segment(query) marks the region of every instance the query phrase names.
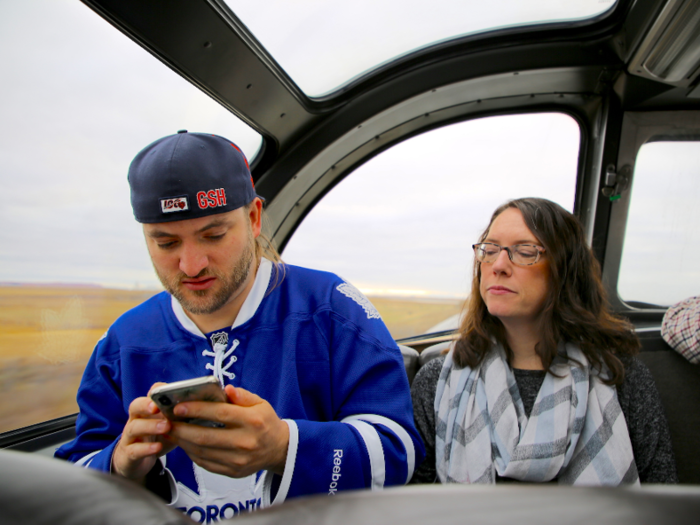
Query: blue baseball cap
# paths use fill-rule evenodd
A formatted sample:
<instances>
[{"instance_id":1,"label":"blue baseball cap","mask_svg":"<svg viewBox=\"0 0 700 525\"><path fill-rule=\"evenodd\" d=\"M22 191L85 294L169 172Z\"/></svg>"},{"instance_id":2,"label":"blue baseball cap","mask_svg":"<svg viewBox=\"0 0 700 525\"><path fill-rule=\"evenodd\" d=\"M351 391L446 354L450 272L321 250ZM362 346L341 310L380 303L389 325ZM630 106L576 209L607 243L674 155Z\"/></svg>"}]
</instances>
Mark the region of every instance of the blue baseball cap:
<instances>
[{"instance_id":1,"label":"blue baseball cap","mask_svg":"<svg viewBox=\"0 0 700 525\"><path fill-rule=\"evenodd\" d=\"M130 165L128 176L131 192L131 203L136 220L141 223L159 223L192 219L231 211L248 204L257 196L247 160L241 151L234 143L220 136L202 133L189 133L184 129L175 134L159 139L140 151Z\"/></svg>"}]
</instances>

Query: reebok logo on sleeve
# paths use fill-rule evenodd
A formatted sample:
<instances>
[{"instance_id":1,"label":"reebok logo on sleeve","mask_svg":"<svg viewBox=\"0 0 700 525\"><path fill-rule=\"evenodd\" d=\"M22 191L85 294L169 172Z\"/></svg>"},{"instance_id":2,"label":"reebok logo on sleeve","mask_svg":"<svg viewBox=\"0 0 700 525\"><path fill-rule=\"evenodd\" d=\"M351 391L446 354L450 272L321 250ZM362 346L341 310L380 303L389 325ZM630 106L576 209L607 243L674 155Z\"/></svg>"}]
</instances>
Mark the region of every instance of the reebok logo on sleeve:
<instances>
[{"instance_id":1,"label":"reebok logo on sleeve","mask_svg":"<svg viewBox=\"0 0 700 525\"><path fill-rule=\"evenodd\" d=\"M335 449L333 453L333 465L331 478L331 482L329 487L329 491L328 495L335 495L337 491L338 482L341 476L341 468L343 453L343 449Z\"/></svg>"}]
</instances>

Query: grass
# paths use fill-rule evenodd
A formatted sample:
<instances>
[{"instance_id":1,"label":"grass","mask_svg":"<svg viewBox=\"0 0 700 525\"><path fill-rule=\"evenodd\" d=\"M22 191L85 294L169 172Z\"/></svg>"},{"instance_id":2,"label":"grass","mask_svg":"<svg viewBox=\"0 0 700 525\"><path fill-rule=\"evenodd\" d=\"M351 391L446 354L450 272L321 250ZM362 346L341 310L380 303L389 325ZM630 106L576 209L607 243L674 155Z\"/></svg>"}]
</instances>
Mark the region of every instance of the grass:
<instances>
[{"instance_id":1,"label":"grass","mask_svg":"<svg viewBox=\"0 0 700 525\"><path fill-rule=\"evenodd\" d=\"M370 297L371 302L381 314L394 339L400 339L423 334L431 327L460 312L463 301L453 300L427 299L399 299L380 297Z\"/></svg>"},{"instance_id":2,"label":"grass","mask_svg":"<svg viewBox=\"0 0 700 525\"><path fill-rule=\"evenodd\" d=\"M139 304L157 292L120 290L95 287L33 286L0 286L0 393L3 401L0 405L0 433L12 430L77 412L75 397L82 373L96 343L112 323L125 311ZM454 301L398 299L374 297L372 301L396 339L418 335L439 322L459 312L460 302Z\"/></svg>"}]
</instances>

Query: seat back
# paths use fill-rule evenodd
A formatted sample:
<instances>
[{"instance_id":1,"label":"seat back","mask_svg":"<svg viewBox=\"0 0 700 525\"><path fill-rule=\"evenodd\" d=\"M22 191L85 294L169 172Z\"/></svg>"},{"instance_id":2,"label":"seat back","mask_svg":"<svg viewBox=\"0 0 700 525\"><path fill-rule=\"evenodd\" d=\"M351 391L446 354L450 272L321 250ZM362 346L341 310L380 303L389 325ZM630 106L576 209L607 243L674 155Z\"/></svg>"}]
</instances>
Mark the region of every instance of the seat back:
<instances>
[{"instance_id":1,"label":"seat back","mask_svg":"<svg viewBox=\"0 0 700 525\"><path fill-rule=\"evenodd\" d=\"M700 365L694 365L666 345L665 349L654 348L655 351L647 351L654 347L663 346L657 341L643 341L644 350L638 357L645 363L652 373L666 412L680 483L700 484Z\"/></svg>"},{"instance_id":2,"label":"seat back","mask_svg":"<svg viewBox=\"0 0 700 525\"><path fill-rule=\"evenodd\" d=\"M419 362L419 353L414 349L410 347L404 345L398 344L399 348L402 354L403 359L406 372L408 379L409 385L412 384L413 379L415 376L419 367L418 360Z\"/></svg>"},{"instance_id":3,"label":"seat back","mask_svg":"<svg viewBox=\"0 0 700 525\"><path fill-rule=\"evenodd\" d=\"M422 367L428 362L442 355L445 350L452 344L452 341L448 341L440 343L427 347L420 353L419 364L418 368Z\"/></svg>"}]
</instances>

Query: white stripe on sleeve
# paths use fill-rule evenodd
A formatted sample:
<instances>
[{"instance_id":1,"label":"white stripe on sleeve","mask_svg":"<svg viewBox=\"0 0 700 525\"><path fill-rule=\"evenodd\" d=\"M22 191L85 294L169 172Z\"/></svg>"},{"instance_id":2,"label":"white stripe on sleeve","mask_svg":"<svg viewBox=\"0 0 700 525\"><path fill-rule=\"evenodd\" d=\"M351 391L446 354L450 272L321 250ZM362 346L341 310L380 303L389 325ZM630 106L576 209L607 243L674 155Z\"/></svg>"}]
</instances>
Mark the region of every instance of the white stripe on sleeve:
<instances>
[{"instance_id":1,"label":"white stripe on sleeve","mask_svg":"<svg viewBox=\"0 0 700 525\"><path fill-rule=\"evenodd\" d=\"M264 472L260 481L263 485L262 504L263 509L272 505L277 505L284 502L287 496L290 487L294 472L299 442L299 432L298 427L295 421L290 419L282 419L289 426L289 441L284 471L275 499L271 502L271 490L274 473L267 471Z\"/></svg>"},{"instance_id":2,"label":"white stripe on sleeve","mask_svg":"<svg viewBox=\"0 0 700 525\"><path fill-rule=\"evenodd\" d=\"M371 490L382 490L385 482L385 460L382 443L377 430L370 424L360 420L355 416L351 416L340 421L352 426L359 432L366 446L369 456L372 482L371 486Z\"/></svg>"},{"instance_id":3,"label":"white stripe on sleeve","mask_svg":"<svg viewBox=\"0 0 700 525\"><path fill-rule=\"evenodd\" d=\"M374 424L380 424L391 430L399 439L403 445L406 452L407 460L407 475L406 484L411 479L415 469L415 449L413 441L407 431L399 424L392 420L380 415L372 414L360 414L352 416L352 419L359 419Z\"/></svg>"},{"instance_id":4,"label":"white stripe on sleeve","mask_svg":"<svg viewBox=\"0 0 700 525\"><path fill-rule=\"evenodd\" d=\"M88 467L90 464L94 456L95 456L100 452L103 450L98 450L87 455L75 462L75 465L84 467Z\"/></svg>"}]
</instances>

